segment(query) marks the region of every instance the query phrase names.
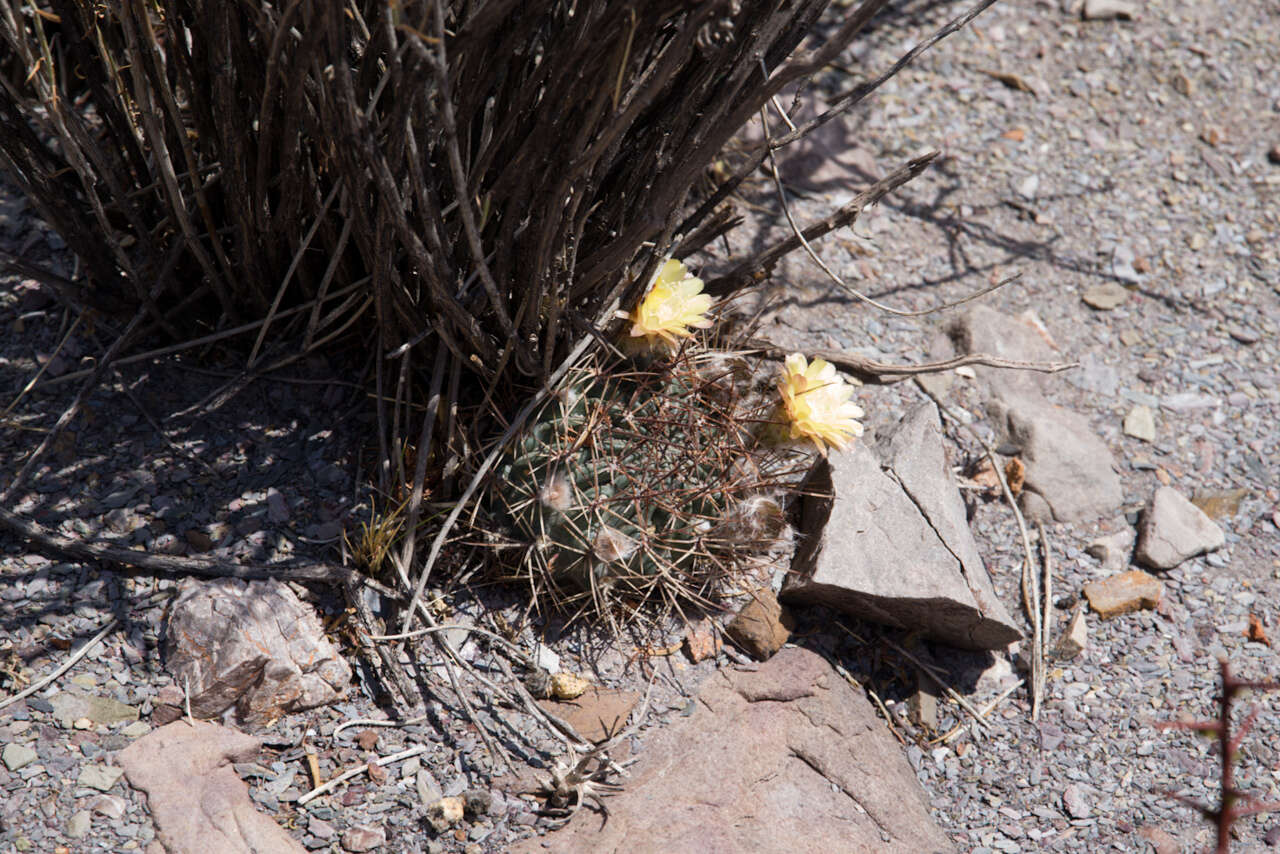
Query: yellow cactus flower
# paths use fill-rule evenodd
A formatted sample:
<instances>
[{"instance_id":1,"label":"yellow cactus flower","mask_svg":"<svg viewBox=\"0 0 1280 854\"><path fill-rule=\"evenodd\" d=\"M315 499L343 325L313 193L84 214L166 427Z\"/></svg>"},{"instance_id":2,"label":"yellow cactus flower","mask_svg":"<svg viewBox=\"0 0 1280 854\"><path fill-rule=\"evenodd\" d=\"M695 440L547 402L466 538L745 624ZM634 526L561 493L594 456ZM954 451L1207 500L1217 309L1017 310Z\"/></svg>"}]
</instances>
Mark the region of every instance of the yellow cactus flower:
<instances>
[{"instance_id":1,"label":"yellow cactus flower","mask_svg":"<svg viewBox=\"0 0 1280 854\"><path fill-rule=\"evenodd\" d=\"M778 383L778 387L789 428L791 439L806 438L814 442L819 452L825 456L828 445L841 449L845 448L851 438L863 435L863 426L856 420L864 415L863 409L850 400L854 390L836 373L835 366L818 357L811 364L798 352L787 357Z\"/></svg>"},{"instance_id":2,"label":"yellow cactus flower","mask_svg":"<svg viewBox=\"0 0 1280 854\"><path fill-rule=\"evenodd\" d=\"M634 338L644 337L651 346L660 339L671 345L677 344L677 338L691 336L689 327L708 328L713 322L705 316L713 302L711 296L702 293L704 285L702 280L691 275L680 261L671 258L662 266L649 291L633 313L620 315L632 321L630 336Z\"/></svg>"}]
</instances>

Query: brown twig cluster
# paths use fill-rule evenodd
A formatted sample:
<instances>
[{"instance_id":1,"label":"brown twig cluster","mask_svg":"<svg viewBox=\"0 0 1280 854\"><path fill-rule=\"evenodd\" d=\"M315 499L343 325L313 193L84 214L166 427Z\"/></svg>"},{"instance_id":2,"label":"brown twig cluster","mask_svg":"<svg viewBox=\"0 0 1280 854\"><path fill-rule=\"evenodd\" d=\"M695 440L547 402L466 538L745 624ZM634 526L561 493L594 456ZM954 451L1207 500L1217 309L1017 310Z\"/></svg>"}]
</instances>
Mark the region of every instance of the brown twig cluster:
<instances>
[{"instance_id":1,"label":"brown twig cluster","mask_svg":"<svg viewBox=\"0 0 1280 854\"><path fill-rule=\"evenodd\" d=\"M494 439L493 413L505 428L521 398L563 376L571 357L641 293L665 256L691 254L734 224L725 202L748 174L777 149L860 102L938 39L960 28L995 0L980 0L884 71L853 84L827 112L784 136L748 145L740 170L708 187L699 185L729 139L782 91L826 67L884 9L888 0L862 0L798 50L828 4L827 0L673 3L433 0L258 3L48 0L47 4L0 0L0 122L0 164L74 251L81 267L69 280L7 256L0 263L54 287L69 305L111 315L134 309L127 336L99 366L123 356L135 340L213 341L240 334L248 351L246 377L227 386L231 395L257 376L318 349L357 339L370 344L379 420L379 488L414 484L405 513L406 531L416 530L428 469L439 499L455 493L452 472L474 473L478 449ZM927 166L922 157L859 196L857 204L806 230L805 243L840 225ZM750 284L797 242L789 239L739 263L716 289L725 293ZM410 441L419 412L426 414L416 442ZM403 449L413 445L418 458L407 467Z\"/></svg>"},{"instance_id":2,"label":"brown twig cluster","mask_svg":"<svg viewBox=\"0 0 1280 854\"><path fill-rule=\"evenodd\" d=\"M1271 692L1280 690L1280 680L1261 681L1240 679L1233 674L1229 662L1224 658L1219 661L1221 692L1217 698L1219 713L1217 719L1163 722L1157 728L1168 730L1186 730L1216 737L1220 764L1220 793L1218 806L1210 806L1170 791L1169 795L1197 812L1216 827L1216 854L1225 854L1229 851L1232 826L1236 820L1255 814L1280 810L1280 802L1263 802L1238 789L1235 782L1235 764L1241 744L1256 720L1259 710L1256 706L1252 707L1239 727L1233 727L1233 712L1235 703L1242 693L1250 691Z\"/></svg>"}]
</instances>

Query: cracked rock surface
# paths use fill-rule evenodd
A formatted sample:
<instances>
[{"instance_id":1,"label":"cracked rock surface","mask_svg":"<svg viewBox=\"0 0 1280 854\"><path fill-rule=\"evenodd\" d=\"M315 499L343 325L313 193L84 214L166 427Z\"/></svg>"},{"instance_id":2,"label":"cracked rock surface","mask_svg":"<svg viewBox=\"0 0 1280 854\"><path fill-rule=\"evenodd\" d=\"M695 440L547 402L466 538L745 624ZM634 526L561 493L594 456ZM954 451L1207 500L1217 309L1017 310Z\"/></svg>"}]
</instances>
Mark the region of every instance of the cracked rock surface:
<instances>
[{"instance_id":1,"label":"cracked rock surface","mask_svg":"<svg viewBox=\"0 0 1280 854\"><path fill-rule=\"evenodd\" d=\"M288 586L275 580L256 581L186 579L171 608L166 633L168 664L176 680L188 680L193 713L208 719L231 709L240 722L257 724L337 700L351 678L351 668L324 635L314 611L303 604Z\"/></svg>"},{"instance_id":2,"label":"cracked rock surface","mask_svg":"<svg viewBox=\"0 0 1280 854\"><path fill-rule=\"evenodd\" d=\"M911 411L887 438L887 471L864 442L832 455L818 468L804 501L803 542L783 591L787 600L826 605L867 620L901 628L922 630L927 636L966 649L1000 649L1022 636L996 595L965 521L963 503L947 471L936 409L929 403Z\"/></svg>"}]
</instances>

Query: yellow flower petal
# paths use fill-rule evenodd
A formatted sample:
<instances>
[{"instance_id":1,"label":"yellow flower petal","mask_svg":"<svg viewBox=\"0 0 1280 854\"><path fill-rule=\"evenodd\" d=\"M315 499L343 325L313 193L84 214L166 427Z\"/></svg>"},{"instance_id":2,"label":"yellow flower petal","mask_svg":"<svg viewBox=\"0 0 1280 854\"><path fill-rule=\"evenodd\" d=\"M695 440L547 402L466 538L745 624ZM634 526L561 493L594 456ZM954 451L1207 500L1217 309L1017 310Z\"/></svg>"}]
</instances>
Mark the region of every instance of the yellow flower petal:
<instances>
[{"instance_id":1,"label":"yellow flower petal","mask_svg":"<svg viewBox=\"0 0 1280 854\"><path fill-rule=\"evenodd\" d=\"M856 420L864 415L863 409L850 400L853 391L836 372L835 366L818 357L809 364L803 355L798 353L787 356L777 385L792 440L804 438L813 441L820 453L825 455L828 444L842 450L853 437L862 436L863 426Z\"/></svg>"},{"instance_id":2,"label":"yellow flower petal","mask_svg":"<svg viewBox=\"0 0 1280 854\"><path fill-rule=\"evenodd\" d=\"M680 261L672 259L664 263L645 297L629 317L632 322L631 337L644 337L652 344L660 340L675 344L678 338L691 336L690 328L708 328L713 324L706 314L714 303L710 296L702 293L704 286L702 280L691 275Z\"/></svg>"}]
</instances>

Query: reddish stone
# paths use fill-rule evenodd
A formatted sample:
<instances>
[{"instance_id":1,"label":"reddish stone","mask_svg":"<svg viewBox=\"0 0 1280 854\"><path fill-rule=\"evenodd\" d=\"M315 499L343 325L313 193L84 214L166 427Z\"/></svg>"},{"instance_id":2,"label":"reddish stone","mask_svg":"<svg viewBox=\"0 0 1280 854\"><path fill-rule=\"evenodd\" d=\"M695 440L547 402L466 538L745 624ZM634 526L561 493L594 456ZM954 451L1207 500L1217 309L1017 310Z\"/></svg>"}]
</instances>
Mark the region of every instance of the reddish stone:
<instances>
[{"instance_id":1,"label":"reddish stone","mask_svg":"<svg viewBox=\"0 0 1280 854\"><path fill-rule=\"evenodd\" d=\"M1161 600L1163 585L1158 579L1140 570L1133 570L1086 584L1083 592L1091 607L1103 618L1110 618L1141 609L1155 609Z\"/></svg>"}]
</instances>

